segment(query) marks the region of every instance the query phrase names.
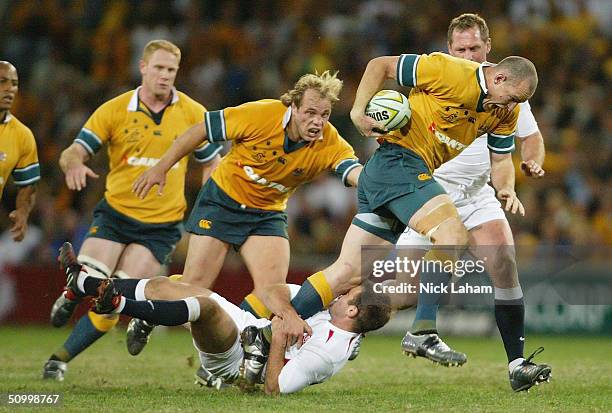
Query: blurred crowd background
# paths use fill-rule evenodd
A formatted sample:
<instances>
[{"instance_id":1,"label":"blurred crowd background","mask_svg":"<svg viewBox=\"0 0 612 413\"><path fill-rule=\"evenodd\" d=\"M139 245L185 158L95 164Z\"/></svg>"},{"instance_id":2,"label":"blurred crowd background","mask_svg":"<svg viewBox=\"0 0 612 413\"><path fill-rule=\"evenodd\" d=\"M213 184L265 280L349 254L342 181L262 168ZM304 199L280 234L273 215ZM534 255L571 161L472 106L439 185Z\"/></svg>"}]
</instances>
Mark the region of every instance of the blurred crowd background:
<instances>
[{"instance_id":1,"label":"blurred crowd background","mask_svg":"<svg viewBox=\"0 0 612 413\"><path fill-rule=\"evenodd\" d=\"M57 163L60 152L70 144L89 115L103 102L140 84L138 64L143 46L151 39L162 38L175 42L184 52L176 86L206 106L210 111L252 100L278 97L304 73L329 69L338 70L345 86L331 120L356 149L363 162L376 147L376 142L359 136L348 117L355 91L368 60L379 55L446 51L446 31L451 18L465 12L477 12L488 21L493 47L488 59L494 62L508 55L522 55L534 61L541 81L531 105L546 143L545 179L527 181L517 169L518 191L528 213L524 218L510 218L517 244L612 245L612 126L610 84L612 73L610 38L612 34L612 2L606 0L397 1L393 0L348 1L218 0L137 1L133 0L0 1L0 60L12 61L19 71L20 91L13 113L32 129L37 140L43 176L28 238L18 247L9 241L7 216L14 206L15 188L9 184L0 205L0 251L4 261L36 260L42 263L53 261L58 246L67 239L79 245L91 220L91 211L104 192L104 178L88 182L87 190L77 193L68 191ZM297 191L289 206L293 258L337 252L355 210L355 190L345 189L336 177L326 176ZM189 206L199 190L199 169L195 163L186 188ZM106 155L101 152L90 163L96 173L107 171ZM181 266L186 246L184 240L174 260Z\"/></svg>"}]
</instances>

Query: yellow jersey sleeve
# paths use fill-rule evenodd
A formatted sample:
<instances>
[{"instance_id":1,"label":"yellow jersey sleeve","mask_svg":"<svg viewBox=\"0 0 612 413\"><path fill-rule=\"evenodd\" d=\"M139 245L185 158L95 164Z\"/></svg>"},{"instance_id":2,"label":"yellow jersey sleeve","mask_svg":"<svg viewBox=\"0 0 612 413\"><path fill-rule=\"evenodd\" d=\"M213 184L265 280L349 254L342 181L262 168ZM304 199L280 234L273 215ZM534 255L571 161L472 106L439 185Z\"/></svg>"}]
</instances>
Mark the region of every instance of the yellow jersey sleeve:
<instances>
[{"instance_id":1,"label":"yellow jersey sleeve","mask_svg":"<svg viewBox=\"0 0 612 413\"><path fill-rule=\"evenodd\" d=\"M40 168L37 153L37 149L35 139L32 133L25 125L21 132L21 149L19 158L12 173L14 184L18 186L25 186L30 185L40 180Z\"/></svg>"},{"instance_id":2,"label":"yellow jersey sleeve","mask_svg":"<svg viewBox=\"0 0 612 413\"><path fill-rule=\"evenodd\" d=\"M330 147L330 168L342 181L345 186L349 186L346 180L348 176L349 172L360 165L359 161L354 152L354 150L347 141L342 138L335 127L329 123L330 131L328 137L333 143Z\"/></svg>"},{"instance_id":3,"label":"yellow jersey sleeve","mask_svg":"<svg viewBox=\"0 0 612 413\"><path fill-rule=\"evenodd\" d=\"M500 123L495 127L493 131L487 133L487 144L490 151L496 153L500 154L513 152L515 148L515 136L520 108L517 104L514 109L501 119Z\"/></svg>"},{"instance_id":4,"label":"yellow jersey sleeve","mask_svg":"<svg viewBox=\"0 0 612 413\"><path fill-rule=\"evenodd\" d=\"M447 54L437 52L427 55L405 54L401 55L398 61L396 75L398 84L403 86L420 88L438 96L461 95L460 91L454 90L463 84L462 80L465 79L466 69L473 71L477 64L469 64Z\"/></svg>"},{"instance_id":5,"label":"yellow jersey sleeve","mask_svg":"<svg viewBox=\"0 0 612 413\"><path fill-rule=\"evenodd\" d=\"M114 108L113 101L109 101L98 108L90 117L82 128L74 142L81 144L87 150L90 155L97 153L101 148L103 144L109 140L113 134L113 119L117 125L120 123L117 119Z\"/></svg>"},{"instance_id":6,"label":"yellow jersey sleeve","mask_svg":"<svg viewBox=\"0 0 612 413\"><path fill-rule=\"evenodd\" d=\"M242 140L246 140L264 133L270 129L270 123L276 120L268 116L266 111L269 110L265 104L271 101L262 100L261 101L249 102L236 107L230 107L217 111L206 112L205 117L205 123L208 140L212 143L238 139ZM259 120L256 122L252 121L255 119Z\"/></svg>"}]
</instances>

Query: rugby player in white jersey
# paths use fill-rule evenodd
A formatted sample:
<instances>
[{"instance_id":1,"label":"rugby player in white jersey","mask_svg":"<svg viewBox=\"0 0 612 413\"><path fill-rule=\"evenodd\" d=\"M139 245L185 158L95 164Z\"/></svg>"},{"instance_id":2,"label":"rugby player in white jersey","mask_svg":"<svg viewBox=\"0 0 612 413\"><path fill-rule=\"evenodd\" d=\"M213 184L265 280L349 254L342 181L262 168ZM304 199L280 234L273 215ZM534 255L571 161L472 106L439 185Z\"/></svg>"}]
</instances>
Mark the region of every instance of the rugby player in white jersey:
<instances>
[{"instance_id":1,"label":"rugby player in white jersey","mask_svg":"<svg viewBox=\"0 0 612 413\"><path fill-rule=\"evenodd\" d=\"M348 360L357 338L361 333L380 328L389 320L391 309L388 296L381 294L374 294L372 288L354 287L346 294L338 297L329 307L306 320L310 331L299 344L293 344L280 318L274 317L272 321L255 317L252 313L243 310L210 290L162 277L147 279L102 279L89 276L78 263L70 243L65 243L60 250L60 262L67 275L66 289L80 297L95 296L93 311L104 314L121 313L158 325L174 326L189 323L194 345L199 353L201 366L196 374L197 382L208 387L220 388L237 382L243 360L262 364L265 381L264 389L267 394L290 393L299 391L310 385L325 381L340 371ZM269 360L259 351L264 340L270 341ZM241 334L243 344L248 343L246 350L255 349L258 354L246 354L241 343ZM285 286L288 294L297 292L300 286Z\"/></svg>"},{"instance_id":2,"label":"rugby player in white jersey","mask_svg":"<svg viewBox=\"0 0 612 413\"><path fill-rule=\"evenodd\" d=\"M487 255L485 268L493 280L495 296L495 315L508 358L511 386L516 391L523 390L534 384L534 380L525 376L527 371L538 367L523 357L524 337L524 310L523 295L519 282L515 258L513 236L502 206L496 196L494 189L487 184L492 173L486 135L478 138L455 158L435 170L434 177L444 188L453 200L462 221L470 233L471 249L473 253ZM414 323L402 341L402 348L408 354L425 357L444 365L461 365L467 361L466 355L452 350L437 336L436 317L438 306L436 301L420 299ZM487 23L477 14L462 14L451 21L448 32L448 50L451 55L481 63L486 61L491 45ZM520 103L520 110L516 135L521 141L521 169L528 177L541 178L544 174L542 167L545 155L543 139L528 102ZM423 248L431 245L430 240L407 227L396 245ZM426 281L422 273L421 282Z\"/></svg>"}]
</instances>

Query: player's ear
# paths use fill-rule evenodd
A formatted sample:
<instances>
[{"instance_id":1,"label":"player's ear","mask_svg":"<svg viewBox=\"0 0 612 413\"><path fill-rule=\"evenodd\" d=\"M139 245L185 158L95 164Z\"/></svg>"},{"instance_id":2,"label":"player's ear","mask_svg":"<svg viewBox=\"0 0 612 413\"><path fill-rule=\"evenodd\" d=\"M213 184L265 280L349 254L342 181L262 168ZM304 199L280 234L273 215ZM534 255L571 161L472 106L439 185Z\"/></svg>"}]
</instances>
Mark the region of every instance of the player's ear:
<instances>
[{"instance_id":1,"label":"player's ear","mask_svg":"<svg viewBox=\"0 0 612 413\"><path fill-rule=\"evenodd\" d=\"M145 67L146 67L146 63L145 61L141 59L139 62L139 67L141 75L144 75Z\"/></svg>"},{"instance_id":2,"label":"player's ear","mask_svg":"<svg viewBox=\"0 0 612 413\"><path fill-rule=\"evenodd\" d=\"M506 74L502 72L498 72L495 76L494 79L494 83L497 85L502 83L507 80L507 78Z\"/></svg>"},{"instance_id":3,"label":"player's ear","mask_svg":"<svg viewBox=\"0 0 612 413\"><path fill-rule=\"evenodd\" d=\"M346 312L346 314L349 318L353 319L357 317L359 313L359 308L355 305L348 305Z\"/></svg>"}]
</instances>

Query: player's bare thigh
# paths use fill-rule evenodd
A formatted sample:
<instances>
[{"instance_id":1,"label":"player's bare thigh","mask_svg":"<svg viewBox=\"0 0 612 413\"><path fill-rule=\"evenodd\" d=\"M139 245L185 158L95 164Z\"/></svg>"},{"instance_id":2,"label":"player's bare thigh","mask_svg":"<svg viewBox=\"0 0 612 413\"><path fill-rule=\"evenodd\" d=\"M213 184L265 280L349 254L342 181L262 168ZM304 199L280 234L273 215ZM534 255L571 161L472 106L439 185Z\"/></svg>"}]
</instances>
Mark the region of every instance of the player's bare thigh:
<instances>
[{"instance_id":1,"label":"player's bare thigh","mask_svg":"<svg viewBox=\"0 0 612 413\"><path fill-rule=\"evenodd\" d=\"M496 219L484 223L470 230L470 245L472 253L479 259L486 257L485 264L485 268L492 278L494 285L498 288L513 288L518 286L518 274L516 266L514 243L512 232L507 220L503 219Z\"/></svg>"},{"instance_id":2,"label":"player's bare thigh","mask_svg":"<svg viewBox=\"0 0 612 413\"><path fill-rule=\"evenodd\" d=\"M353 224L351 224L344 238L340 254L337 260L331 265L323 270L324 275L332 290L334 297L345 293L352 288L361 284L363 276L362 271L362 263L366 266L368 273L364 276L369 276L373 261L379 259L383 258L387 255L388 250L380 250L380 256L373 253L368 253L362 258L362 247L366 247L390 246L391 243Z\"/></svg>"},{"instance_id":3,"label":"player's bare thigh","mask_svg":"<svg viewBox=\"0 0 612 413\"><path fill-rule=\"evenodd\" d=\"M409 223L409 227L422 234L430 236L433 244L438 245L464 246L468 244L468 232L460 219L456 209L450 197L446 194L436 196L428 201L418 210L414 214L410 219Z\"/></svg>"},{"instance_id":4,"label":"player's bare thigh","mask_svg":"<svg viewBox=\"0 0 612 413\"><path fill-rule=\"evenodd\" d=\"M270 285L274 284L285 283L289 267L290 253L290 247L289 242L286 238L277 236L266 236L254 235L248 237L240 249L240 253L251 275L254 285L254 292L256 295L263 289Z\"/></svg>"},{"instance_id":5,"label":"player's bare thigh","mask_svg":"<svg viewBox=\"0 0 612 413\"><path fill-rule=\"evenodd\" d=\"M238 336L238 330L235 323L227 312L215 301L207 296L199 296L198 299L200 303L200 318L196 321L191 323L191 333L195 341L198 348L202 351L208 353L222 353L230 349L235 342Z\"/></svg>"},{"instance_id":6,"label":"player's bare thigh","mask_svg":"<svg viewBox=\"0 0 612 413\"><path fill-rule=\"evenodd\" d=\"M212 292L210 290L180 281L172 280L166 277L155 277L147 282L144 291L146 299L157 300L180 300L188 297L199 296L208 297Z\"/></svg>"},{"instance_id":7,"label":"player's bare thigh","mask_svg":"<svg viewBox=\"0 0 612 413\"><path fill-rule=\"evenodd\" d=\"M117 267L120 258L125 248L125 244L101 238L89 237L83 243L79 251L79 260L95 266L100 270L104 272L106 276L111 276Z\"/></svg>"},{"instance_id":8,"label":"player's bare thigh","mask_svg":"<svg viewBox=\"0 0 612 413\"><path fill-rule=\"evenodd\" d=\"M212 237L193 234L190 234L189 244L182 281L205 288L211 289L220 272L231 244L229 244Z\"/></svg>"},{"instance_id":9,"label":"player's bare thigh","mask_svg":"<svg viewBox=\"0 0 612 413\"><path fill-rule=\"evenodd\" d=\"M138 279L149 278L160 275L161 264L149 249L142 245L133 243L126 246L120 258L115 271L114 274L122 278L134 278Z\"/></svg>"}]
</instances>

